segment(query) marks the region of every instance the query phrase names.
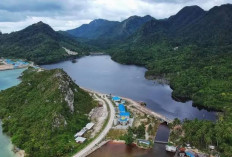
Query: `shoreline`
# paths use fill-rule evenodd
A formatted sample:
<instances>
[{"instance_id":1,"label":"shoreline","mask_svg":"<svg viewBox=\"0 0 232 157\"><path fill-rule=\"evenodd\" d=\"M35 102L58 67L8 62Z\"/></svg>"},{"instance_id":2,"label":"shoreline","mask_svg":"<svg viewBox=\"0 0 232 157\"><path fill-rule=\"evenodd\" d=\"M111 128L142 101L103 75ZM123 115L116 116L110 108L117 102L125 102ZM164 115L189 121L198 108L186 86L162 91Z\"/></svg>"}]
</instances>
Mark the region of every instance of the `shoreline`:
<instances>
[{"instance_id":1,"label":"shoreline","mask_svg":"<svg viewBox=\"0 0 232 157\"><path fill-rule=\"evenodd\" d=\"M23 66L25 67L21 67L13 68L15 67L9 68L4 68L6 69L0 68L0 71L4 71L11 70L23 69L28 67L30 66Z\"/></svg>"},{"instance_id":2,"label":"shoreline","mask_svg":"<svg viewBox=\"0 0 232 157\"><path fill-rule=\"evenodd\" d=\"M127 101L131 104L137 109L142 112L146 114L157 118L165 121L169 123L173 122L174 121L166 117L165 116L158 113L146 107L139 104L140 103L130 98L128 98L120 96L123 99ZM93 93L102 94L106 94L104 93L100 93L102 92L95 91L91 89L86 89L88 88L82 87L80 85L80 88L88 92Z\"/></svg>"}]
</instances>

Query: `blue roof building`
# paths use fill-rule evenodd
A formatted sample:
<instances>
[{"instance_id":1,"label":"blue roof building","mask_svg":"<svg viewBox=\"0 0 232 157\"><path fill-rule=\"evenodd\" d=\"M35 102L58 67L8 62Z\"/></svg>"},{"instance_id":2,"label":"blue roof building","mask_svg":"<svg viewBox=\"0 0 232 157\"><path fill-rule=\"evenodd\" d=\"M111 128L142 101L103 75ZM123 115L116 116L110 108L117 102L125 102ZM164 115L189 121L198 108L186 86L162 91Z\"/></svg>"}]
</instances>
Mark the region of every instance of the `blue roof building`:
<instances>
[{"instance_id":1,"label":"blue roof building","mask_svg":"<svg viewBox=\"0 0 232 157\"><path fill-rule=\"evenodd\" d=\"M112 100L116 102L121 101L121 98L116 96L114 96L113 98L112 96Z\"/></svg>"},{"instance_id":2,"label":"blue roof building","mask_svg":"<svg viewBox=\"0 0 232 157\"><path fill-rule=\"evenodd\" d=\"M122 117L122 116L127 117L131 116L130 115L130 113L128 112L120 112L119 116Z\"/></svg>"},{"instance_id":3,"label":"blue roof building","mask_svg":"<svg viewBox=\"0 0 232 157\"><path fill-rule=\"evenodd\" d=\"M118 109L119 107L119 112L121 113L122 112L126 112L125 107L123 104L119 104Z\"/></svg>"}]
</instances>

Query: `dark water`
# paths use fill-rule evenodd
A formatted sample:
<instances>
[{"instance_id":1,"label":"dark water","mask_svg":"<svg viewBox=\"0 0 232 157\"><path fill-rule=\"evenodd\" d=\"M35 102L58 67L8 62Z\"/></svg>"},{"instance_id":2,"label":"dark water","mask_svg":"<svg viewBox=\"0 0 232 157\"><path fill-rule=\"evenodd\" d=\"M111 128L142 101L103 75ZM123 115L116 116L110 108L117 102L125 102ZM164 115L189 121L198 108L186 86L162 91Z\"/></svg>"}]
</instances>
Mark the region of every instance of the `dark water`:
<instances>
[{"instance_id":1,"label":"dark water","mask_svg":"<svg viewBox=\"0 0 232 157\"><path fill-rule=\"evenodd\" d=\"M148 150L142 149L132 145L133 146L128 146L122 143L120 143L108 142L100 148L98 149L88 156L89 157L173 157L174 155L174 153L166 152L165 148L165 144L162 144L154 143L154 147L152 149ZM169 137L169 134L170 130L166 124L161 124L158 129L157 134L155 139L156 141L160 141L167 142Z\"/></svg>"},{"instance_id":2,"label":"dark water","mask_svg":"<svg viewBox=\"0 0 232 157\"><path fill-rule=\"evenodd\" d=\"M175 154L166 152L165 147L165 145L161 144L155 144L154 148L150 150L147 150L139 148L135 146L128 146L122 143L120 143L108 142L100 148L96 150L96 151L86 157L173 157L174 155Z\"/></svg>"},{"instance_id":3,"label":"dark water","mask_svg":"<svg viewBox=\"0 0 232 157\"><path fill-rule=\"evenodd\" d=\"M144 76L146 70L145 68L131 65L125 65L119 64L111 60L110 56L86 56L88 57L83 57L77 60L77 63L73 63L69 61L62 62L55 64L41 66L47 69L59 68L63 68L72 78L79 85L83 87L98 91L105 93L112 93L112 94L126 97L131 98L138 101L143 101L147 103L147 107L173 120L176 117L183 120L184 118L193 119L195 118L202 119L216 120L215 112L209 112L205 110L200 110L192 106L192 100L185 103L178 102L172 99L171 95L172 91L169 85L162 85L150 80L145 79Z\"/></svg>"},{"instance_id":4,"label":"dark water","mask_svg":"<svg viewBox=\"0 0 232 157\"><path fill-rule=\"evenodd\" d=\"M157 131L155 141L157 141L168 142L170 131L170 130L167 125L168 124L160 124L160 125Z\"/></svg>"}]
</instances>

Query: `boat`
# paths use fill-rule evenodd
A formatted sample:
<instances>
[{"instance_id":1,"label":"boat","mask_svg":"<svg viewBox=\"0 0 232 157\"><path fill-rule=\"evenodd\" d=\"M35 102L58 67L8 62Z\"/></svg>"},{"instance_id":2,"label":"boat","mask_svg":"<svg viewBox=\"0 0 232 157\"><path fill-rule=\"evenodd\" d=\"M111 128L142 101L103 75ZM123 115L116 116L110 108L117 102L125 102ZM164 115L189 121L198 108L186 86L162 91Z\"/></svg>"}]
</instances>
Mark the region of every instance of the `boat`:
<instances>
[{"instance_id":1,"label":"boat","mask_svg":"<svg viewBox=\"0 0 232 157\"><path fill-rule=\"evenodd\" d=\"M76 59L72 59L72 63L76 63L78 61Z\"/></svg>"}]
</instances>

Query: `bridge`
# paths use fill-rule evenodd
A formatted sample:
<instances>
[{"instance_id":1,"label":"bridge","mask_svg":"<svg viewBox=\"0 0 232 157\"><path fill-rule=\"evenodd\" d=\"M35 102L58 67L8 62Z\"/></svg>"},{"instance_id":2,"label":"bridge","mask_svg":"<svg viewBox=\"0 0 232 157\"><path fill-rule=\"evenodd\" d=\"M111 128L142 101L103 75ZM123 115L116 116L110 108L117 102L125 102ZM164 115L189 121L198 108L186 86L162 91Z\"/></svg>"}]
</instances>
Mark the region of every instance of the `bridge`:
<instances>
[{"instance_id":1,"label":"bridge","mask_svg":"<svg viewBox=\"0 0 232 157\"><path fill-rule=\"evenodd\" d=\"M168 142L166 141L156 141L158 140L154 141L154 143L163 144L168 144Z\"/></svg>"}]
</instances>

